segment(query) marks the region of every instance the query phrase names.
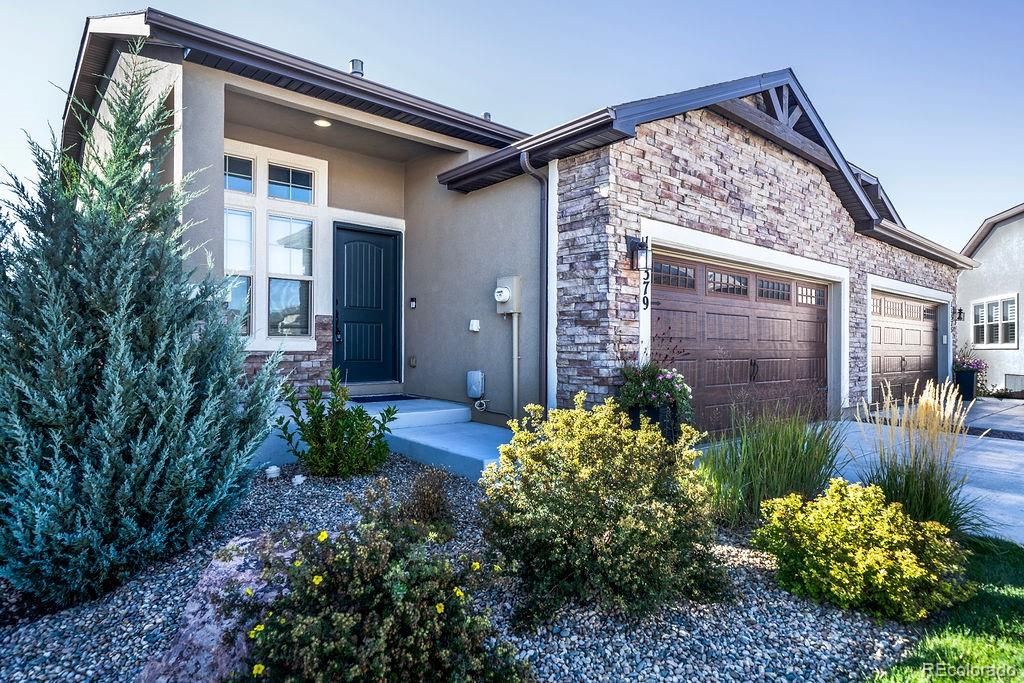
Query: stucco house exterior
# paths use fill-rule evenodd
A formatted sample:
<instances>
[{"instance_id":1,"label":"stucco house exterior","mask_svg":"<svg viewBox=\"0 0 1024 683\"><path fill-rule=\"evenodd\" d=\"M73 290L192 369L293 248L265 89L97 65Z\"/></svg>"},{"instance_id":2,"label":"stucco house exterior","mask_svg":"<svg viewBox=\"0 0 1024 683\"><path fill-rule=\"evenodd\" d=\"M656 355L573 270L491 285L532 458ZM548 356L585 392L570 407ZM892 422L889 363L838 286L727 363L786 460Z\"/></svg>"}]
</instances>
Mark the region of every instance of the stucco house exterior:
<instances>
[{"instance_id":1,"label":"stucco house exterior","mask_svg":"<svg viewBox=\"0 0 1024 683\"><path fill-rule=\"evenodd\" d=\"M486 411L475 411L473 419L501 423L528 402L564 406L579 390L595 401L614 394L623 365L652 357L683 370L693 387L700 426L721 428L733 403L812 401L835 412L872 397L883 379L908 388L915 380L948 376L954 344L951 326L958 272L974 266L974 259L913 233L904 225L877 177L846 161L792 70L784 70L604 108L534 136L370 81L356 59L350 72L333 69L152 9L128 14L88 19L70 92L85 102L122 66L129 40L145 37L143 57L158 66L179 131L169 172L176 178L197 170L195 185L211 188L183 216L198 223L189 238L204 243L217 272L238 283L227 307L246 318L252 365L280 347L294 382L321 382L332 366L343 370L355 394L407 394L467 403L467 372L482 371ZM83 133L69 102L63 128L63 144L74 149Z\"/></svg>"},{"instance_id":2,"label":"stucco house exterior","mask_svg":"<svg viewBox=\"0 0 1024 683\"><path fill-rule=\"evenodd\" d=\"M984 220L961 251L964 255L977 261L976 269L961 274L957 289L957 299L964 312L963 320L958 323L958 338L971 345L975 353L989 364L987 383L1011 391L1024 391L1024 351L1019 340L1019 306L1021 293L1024 289L1024 204L1020 204Z\"/></svg>"}]
</instances>

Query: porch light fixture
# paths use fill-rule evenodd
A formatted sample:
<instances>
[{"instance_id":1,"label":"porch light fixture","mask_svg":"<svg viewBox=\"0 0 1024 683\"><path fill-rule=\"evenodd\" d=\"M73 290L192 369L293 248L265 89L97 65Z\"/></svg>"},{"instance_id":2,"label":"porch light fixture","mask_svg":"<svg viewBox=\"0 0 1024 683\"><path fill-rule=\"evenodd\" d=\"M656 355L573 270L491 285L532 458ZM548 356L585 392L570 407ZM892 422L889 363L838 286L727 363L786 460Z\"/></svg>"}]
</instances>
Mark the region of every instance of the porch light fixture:
<instances>
[{"instance_id":1,"label":"porch light fixture","mask_svg":"<svg viewBox=\"0 0 1024 683\"><path fill-rule=\"evenodd\" d=\"M954 322L962 322L965 318L965 314L963 308L958 307L953 313L952 317L953 317Z\"/></svg>"},{"instance_id":2,"label":"porch light fixture","mask_svg":"<svg viewBox=\"0 0 1024 683\"><path fill-rule=\"evenodd\" d=\"M324 128L330 127L332 124L330 121L322 118L318 118L313 121L314 125Z\"/></svg>"},{"instance_id":3,"label":"porch light fixture","mask_svg":"<svg viewBox=\"0 0 1024 683\"><path fill-rule=\"evenodd\" d=\"M630 269L636 271L650 269L650 252L648 242L643 239L635 237L629 237L627 240L627 250L630 260Z\"/></svg>"}]
</instances>

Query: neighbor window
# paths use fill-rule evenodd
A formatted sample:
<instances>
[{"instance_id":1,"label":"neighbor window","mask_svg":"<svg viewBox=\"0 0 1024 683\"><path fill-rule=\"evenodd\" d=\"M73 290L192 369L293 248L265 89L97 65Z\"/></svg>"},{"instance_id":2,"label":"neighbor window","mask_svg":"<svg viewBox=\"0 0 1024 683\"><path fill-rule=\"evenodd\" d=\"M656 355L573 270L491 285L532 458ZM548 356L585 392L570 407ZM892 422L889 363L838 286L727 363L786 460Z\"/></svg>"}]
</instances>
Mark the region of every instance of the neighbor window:
<instances>
[{"instance_id":1,"label":"neighbor window","mask_svg":"<svg viewBox=\"0 0 1024 683\"><path fill-rule=\"evenodd\" d=\"M224 155L224 189L227 190L252 194L253 190L253 164L252 160L228 155Z\"/></svg>"},{"instance_id":2,"label":"neighbor window","mask_svg":"<svg viewBox=\"0 0 1024 683\"><path fill-rule=\"evenodd\" d=\"M972 307L972 338L975 345L981 347L1017 348L1017 294L987 301L974 303Z\"/></svg>"},{"instance_id":3,"label":"neighbor window","mask_svg":"<svg viewBox=\"0 0 1024 683\"><path fill-rule=\"evenodd\" d=\"M243 334L250 335L251 286L253 263L253 215L250 211L228 208L224 211L224 267L225 275L230 281L229 290L227 294L226 307L230 314L242 317L241 329Z\"/></svg>"},{"instance_id":4,"label":"neighbor window","mask_svg":"<svg viewBox=\"0 0 1024 683\"><path fill-rule=\"evenodd\" d=\"M313 204L313 172L301 170L278 165L270 164L268 171L268 196L272 198L289 200L309 204Z\"/></svg>"},{"instance_id":5,"label":"neighbor window","mask_svg":"<svg viewBox=\"0 0 1024 683\"><path fill-rule=\"evenodd\" d=\"M313 222L309 220L270 215L267 223L269 290L269 335L274 336L306 336L310 334L310 296L312 284L312 260Z\"/></svg>"}]
</instances>

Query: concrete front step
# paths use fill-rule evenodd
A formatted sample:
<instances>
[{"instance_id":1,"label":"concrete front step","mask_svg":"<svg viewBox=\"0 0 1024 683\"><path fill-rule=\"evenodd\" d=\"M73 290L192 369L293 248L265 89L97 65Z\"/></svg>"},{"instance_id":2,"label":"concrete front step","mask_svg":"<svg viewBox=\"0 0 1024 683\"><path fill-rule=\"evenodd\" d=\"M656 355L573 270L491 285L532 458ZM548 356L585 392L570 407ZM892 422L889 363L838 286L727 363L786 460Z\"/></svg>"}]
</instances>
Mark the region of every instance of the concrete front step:
<instances>
[{"instance_id":1,"label":"concrete front step","mask_svg":"<svg viewBox=\"0 0 1024 683\"><path fill-rule=\"evenodd\" d=\"M509 442L513 436L511 430L481 423L466 422L457 424L447 424L397 429L387 436L388 442L394 452L400 453L413 460L435 467L442 468L471 480L477 480L485 466L498 460L498 447Z\"/></svg>"},{"instance_id":2,"label":"concrete front step","mask_svg":"<svg viewBox=\"0 0 1024 683\"><path fill-rule=\"evenodd\" d=\"M371 414L379 413L391 404L398 408L396 419L390 424L391 432L387 437L390 448L395 452L428 465L440 467L473 480L477 479L485 466L498 458L497 447L511 440L511 430L484 424L471 422L471 410L469 406L454 402L431 399L414 399L398 401L365 402L360 404ZM278 429L274 427L270 435L253 456L252 466L262 468L272 464L287 464L295 461ZM285 404L279 404L277 415L291 415Z\"/></svg>"}]
</instances>

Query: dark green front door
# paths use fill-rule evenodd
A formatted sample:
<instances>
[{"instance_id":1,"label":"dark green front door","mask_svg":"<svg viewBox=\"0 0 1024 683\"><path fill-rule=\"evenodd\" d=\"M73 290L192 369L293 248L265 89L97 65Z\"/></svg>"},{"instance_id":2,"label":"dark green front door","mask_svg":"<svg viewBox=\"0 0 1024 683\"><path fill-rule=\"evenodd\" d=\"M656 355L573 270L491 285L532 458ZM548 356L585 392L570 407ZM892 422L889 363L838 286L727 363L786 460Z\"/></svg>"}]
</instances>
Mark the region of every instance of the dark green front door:
<instances>
[{"instance_id":1,"label":"dark green front door","mask_svg":"<svg viewBox=\"0 0 1024 683\"><path fill-rule=\"evenodd\" d=\"M400 233L366 228L338 222L334 224L334 276L333 365L341 370L342 378L350 382L381 382L398 380L399 324Z\"/></svg>"}]
</instances>

